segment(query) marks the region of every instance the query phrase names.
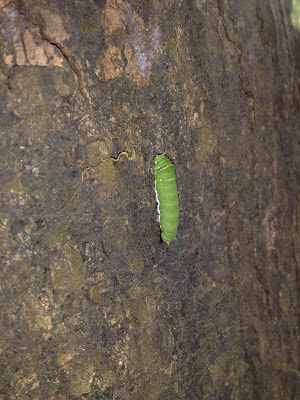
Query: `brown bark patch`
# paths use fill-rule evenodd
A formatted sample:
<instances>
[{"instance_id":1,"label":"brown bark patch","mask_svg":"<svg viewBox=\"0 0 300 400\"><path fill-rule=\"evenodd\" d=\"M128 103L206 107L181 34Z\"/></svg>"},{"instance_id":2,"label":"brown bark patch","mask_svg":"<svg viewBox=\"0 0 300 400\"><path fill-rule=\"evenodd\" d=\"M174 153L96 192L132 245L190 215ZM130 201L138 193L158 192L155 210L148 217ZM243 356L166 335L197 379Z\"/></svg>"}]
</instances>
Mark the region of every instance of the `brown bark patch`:
<instances>
[{"instance_id":1,"label":"brown bark patch","mask_svg":"<svg viewBox=\"0 0 300 400\"><path fill-rule=\"evenodd\" d=\"M120 49L114 46L109 46L105 53L103 61L103 70L104 76L106 80L110 80L116 78L120 76L123 70L123 68L124 62L123 62L121 53Z\"/></svg>"},{"instance_id":2,"label":"brown bark patch","mask_svg":"<svg viewBox=\"0 0 300 400\"><path fill-rule=\"evenodd\" d=\"M19 13L16 9L9 7L4 7L0 12L4 18L4 23L1 28L2 34L7 39L3 43L3 56L5 64L10 67L14 65L25 66L34 66L63 67L65 63L64 57L60 53L52 44L42 39L39 28L35 27L28 27L25 20L24 16Z\"/></svg>"},{"instance_id":3,"label":"brown bark patch","mask_svg":"<svg viewBox=\"0 0 300 400\"><path fill-rule=\"evenodd\" d=\"M106 34L109 35L124 35L126 30L125 23L125 17L127 13L127 7L125 3L121 0L107 0L103 13L102 18L102 25Z\"/></svg>"},{"instance_id":4,"label":"brown bark patch","mask_svg":"<svg viewBox=\"0 0 300 400\"><path fill-rule=\"evenodd\" d=\"M63 41L67 40L72 36L65 30L61 17L58 15L54 14L48 10L42 10L41 13L44 23L44 32L47 36L51 36L52 40L56 43L60 43Z\"/></svg>"},{"instance_id":5,"label":"brown bark patch","mask_svg":"<svg viewBox=\"0 0 300 400\"><path fill-rule=\"evenodd\" d=\"M105 32L108 36L115 35L120 36L120 44L124 50L124 54L127 60L125 71L128 78L134 81L141 86L147 84L150 76L152 64L159 54L160 33L157 27L146 27L144 21L136 12L131 9L131 5L120 0L107 0L102 17L102 24ZM110 46L106 52L103 62L105 79L109 80L119 76L123 69L123 62L118 55L114 46Z\"/></svg>"},{"instance_id":6,"label":"brown bark patch","mask_svg":"<svg viewBox=\"0 0 300 400\"><path fill-rule=\"evenodd\" d=\"M9 0L0 0L0 8L4 7L6 5L11 1Z\"/></svg>"}]
</instances>

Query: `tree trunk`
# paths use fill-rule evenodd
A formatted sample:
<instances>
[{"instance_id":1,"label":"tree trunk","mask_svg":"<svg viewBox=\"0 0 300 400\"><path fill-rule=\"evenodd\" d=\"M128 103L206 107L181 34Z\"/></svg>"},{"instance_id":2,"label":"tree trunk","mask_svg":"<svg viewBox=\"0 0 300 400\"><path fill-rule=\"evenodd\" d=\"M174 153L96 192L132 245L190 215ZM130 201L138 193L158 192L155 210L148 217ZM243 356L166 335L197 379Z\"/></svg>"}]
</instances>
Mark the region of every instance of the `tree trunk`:
<instances>
[{"instance_id":1,"label":"tree trunk","mask_svg":"<svg viewBox=\"0 0 300 400\"><path fill-rule=\"evenodd\" d=\"M299 395L296 351L298 342L296 284L299 262L299 138L297 132L299 105L295 53L288 0L163 0L86 0L66 1L0 0L0 38L1 240L1 299L0 346L1 350L0 399L80 399L159 400L296 399ZM168 244L161 241L154 187L154 158L164 152L175 163L180 213L177 239Z\"/></svg>"}]
</instances>

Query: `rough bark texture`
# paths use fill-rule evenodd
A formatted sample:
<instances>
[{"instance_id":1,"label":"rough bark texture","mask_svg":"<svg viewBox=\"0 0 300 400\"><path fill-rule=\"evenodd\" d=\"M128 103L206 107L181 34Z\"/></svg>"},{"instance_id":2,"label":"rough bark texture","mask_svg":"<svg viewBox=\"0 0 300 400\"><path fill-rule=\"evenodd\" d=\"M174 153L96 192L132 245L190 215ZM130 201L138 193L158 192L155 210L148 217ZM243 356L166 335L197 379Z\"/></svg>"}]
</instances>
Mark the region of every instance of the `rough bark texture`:
<instances>
[{"instance_id":1,"label":"rough bark texture","mask_svg":"<svg viewBox=\"0 0 300 400\"><path fill-rule=\"evenodd\" d=\"M134 400L297 399L297 312L296 281L299 262L299 145L296 134L299 100L293 51L297 52L290 20L290 2L286 0L152 0L42 0L0 0L0 37L1 242L0 399L107 399ZM161 242L155 201L153 166L155 155L164 152L175 162L180 205L180 221L177 239L169 245Z\"/></svg>"}]
</instances>

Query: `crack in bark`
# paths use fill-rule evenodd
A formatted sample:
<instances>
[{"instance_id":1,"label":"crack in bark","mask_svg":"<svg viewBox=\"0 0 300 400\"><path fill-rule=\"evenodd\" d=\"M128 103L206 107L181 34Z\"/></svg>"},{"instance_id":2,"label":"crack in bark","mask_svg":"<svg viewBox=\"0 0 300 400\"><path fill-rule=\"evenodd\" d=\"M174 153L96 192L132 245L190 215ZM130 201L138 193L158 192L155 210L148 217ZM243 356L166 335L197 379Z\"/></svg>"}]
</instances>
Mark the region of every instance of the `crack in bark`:
<instances>
[{"instance_id":1,"label":"crack in bark","mask_svg":"<svg viewBox=\"0 0 300 400\"><path fill-rule=\"evenodd\" d=\"M28 57L25 43L24 38L23 32L22 34L20 31L20 37L23 49L23 50L27 64L30 66L30 62Z\"/></svg>"},{"instance_id":2,"label":"crack in bark","mask_svg":"<svg viewBox=\"0 0 300 400\"><path fill-rule=\"evenodd\" d=\"M41 26L40 29L41 37L52 45L53 45L59 50L70 66L77 78L79 87L81 94L91 102L90 96L84 83L84 81L81 70L76 64L77 64L77 62L76 58L72 52L64 45L56 42L47 34L45 32Z\"/></svg>"},{"instance_id":3,"label":"crack in bark","mask_svg":"<svg viewBox=\"0 0 300 400\"><path fill-rule=\"evenodd\" d=\"M9 92L13 93L13 89L10 82L10 78L9 74L5 74L1 72L0 73L0 85L1 83L6 86L9 91Z\"/></svg>"},{"instance_id":4,"label":"crack in bark","mask_svg":"<svg viewBox=\"0 0 300 400\"><path fill-rule=\"evenodd\" d=\"M227 28L226 24L225 15L224 4L222 0L217 0L217 5L219 12L220 17L222 21L222 26L224 31L225 37L229 43L230 43L236 46L240 53L239 53L237 61L238 63L239 69L242 70L238 73L242 86L244 92L247 97L251 97L254 102L254 95L252 91L249 87L250 86L244 69L242 64L243 48L242 44L237 40L231 38L231 37ZM228 16L228 18L232 23L234 30L235 30L234 24L234 20Z\"/></svg>"},{"instance_id":5,"label":"crack in bark","mask_svg":"<svg viewBox=\"0 0 300 400\"><path fill-rule=\"evenodd\" d=\"M259 0L257 0L255 5L256 17L259 22L260 26L261 33L262 32L264 31L265 21L261 15L260 14L259 4Z\"/></svg>"},{"instance_id":6,"label":"crack in bark","mask_svg":"<svg viewBox=\"0 0 300 400\"><path fill-rule=\"evenodd\" d=\"M223 26L225 36L228 42L233 43L231 44L237 45L236 41L235 41L232 39L231 38L226 25L225 21L225 17L224 4L223 0L217 0L217 6L222 23L222 28Z\"/></svg>"},{"instance_id":7,"label":"crack in bark","mask_svg":"<svg viewBox=\"0 0 300 400\"><path fill-rule=\"evenodd\" d=\"M248 96L252 99L252 106L250 128L250 138L249 149L251 157L250 165L251 189L252 197L256 199L256 209L258 209L256 187L256 175L257 157L255 148L256 140L256 136L255 123L256 117L255 102L253 94ZM271 293L266 280L264 276L257 263L255 255L253 250L251 250L251 243L255 248L255 239L256 235L253 231L252 225L251 223L250 235L250 239L248 244L249 250L249 259L251 264L254 269L257 278L266 296L267 310L268 315L271 320L273 319L274 315L271 305Z\"/></svg>"},{"instance_id":8,"label":"crack in bark","mask_svg":"<svg viewBox=\"0 0 300 400\"><path fill-rule=\"evenodd\" d=\"M44 31L44 27L38 24L35 24L30 21L27 16L26 6L23 0L18 0L18 7L20 14L24 16L25 20L30 24L39 28L39 31L42 39L46 41L50 44L56 47L70 66L76 77L78 82L80 92L84 97L88 99L91 104L91 99L86 86L84 82L83 72L81 71L81 67L77 65L79 63L76 57L65 45L58 43L52 38ZM27 55L24 40L21 34L21 39L24 51L25 56L29 66L30 64Z\"/></svg>"}]
</instances>

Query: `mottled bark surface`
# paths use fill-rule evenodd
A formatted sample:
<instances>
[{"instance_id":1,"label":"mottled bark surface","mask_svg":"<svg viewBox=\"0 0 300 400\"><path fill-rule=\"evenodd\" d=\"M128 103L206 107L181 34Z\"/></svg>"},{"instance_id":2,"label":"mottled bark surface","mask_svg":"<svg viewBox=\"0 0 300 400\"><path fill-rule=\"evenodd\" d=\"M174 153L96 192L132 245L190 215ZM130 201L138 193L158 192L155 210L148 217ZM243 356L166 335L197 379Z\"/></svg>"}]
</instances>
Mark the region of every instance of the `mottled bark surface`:
<instances>
[{"instance_id":1,"label":"mottled bark surface","mask_svg":"<svg viewBox=\"0 0 300 400\"><path fill-rule=\"evenodd\" d=\"M0 399L106 399L134 400L297 399L297 310L296 281L299 262L299 145L297 141L298 93L294 53L296 49L289 14L289 2L284 0L223 1L219 0L165 1L111 0L0 1L0 50L1 242ZM164 152L175 162L180 205L180 221L177 239L169 245L161 242L155 201L153 166L155 156Z\"/></svg>"}]
</instances>

